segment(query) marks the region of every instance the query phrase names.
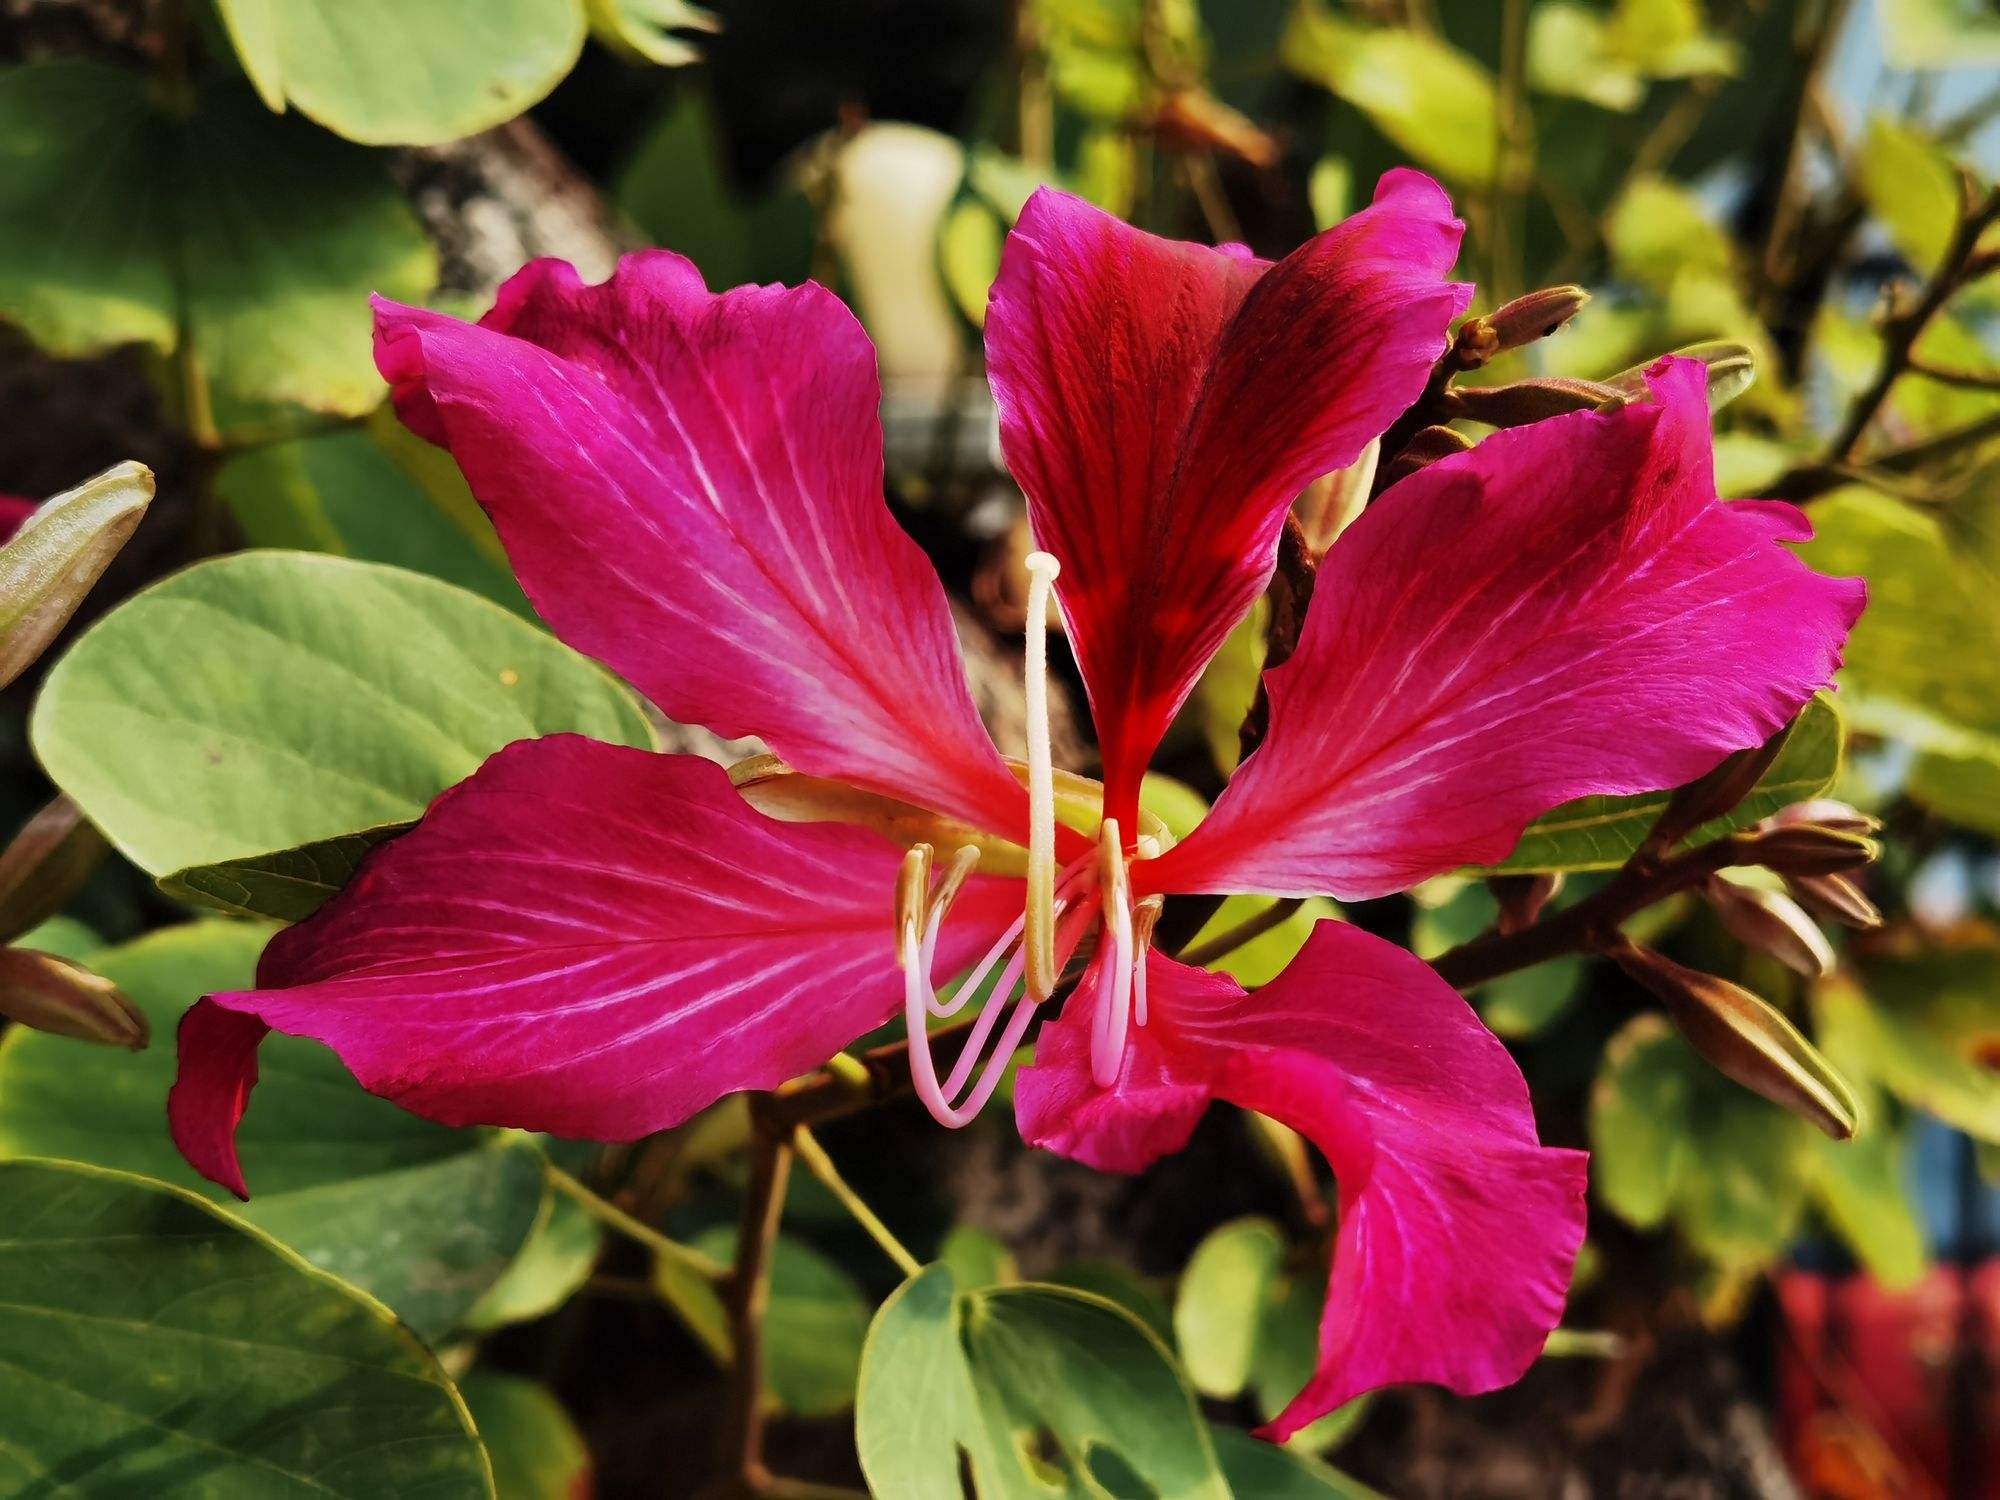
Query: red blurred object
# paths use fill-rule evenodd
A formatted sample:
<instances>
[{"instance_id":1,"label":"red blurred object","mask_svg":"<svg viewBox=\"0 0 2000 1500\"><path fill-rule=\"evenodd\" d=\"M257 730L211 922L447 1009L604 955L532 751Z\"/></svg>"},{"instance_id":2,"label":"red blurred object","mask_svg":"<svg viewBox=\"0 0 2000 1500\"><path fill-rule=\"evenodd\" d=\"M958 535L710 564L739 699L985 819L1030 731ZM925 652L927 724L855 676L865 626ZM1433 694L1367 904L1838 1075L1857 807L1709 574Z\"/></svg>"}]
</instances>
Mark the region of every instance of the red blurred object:
<instances>
[{"instance_id":1,"label":"red blurred object","mask_svg":"<svg viewBox=\"0 0 2000 1500\"><path fill-rule=\"evenodd\" d=\"M2000 1500L2000 1396L1993 1375L2000 1367L2000 1260L1971 1268L1938 1266L1908 1291L1889 1291L1865 1276L1832 1277L1796 1269L1782 1274L1776 1288L1785 1327L1778 1360L1779 1430L1787 1459L1802 1488L1817 1500Z\"/></svg>"},{"instance_id":2,"label":"red blurred object","mask_svg":"<svg viewBox=\"0 0 2000 1500\"><path fill-rule=\"evenodd\" d=\"M0 494L0 545L11 539L20 527L35 510L38 502L23 498Z\"/></svg>"}]
</instances>

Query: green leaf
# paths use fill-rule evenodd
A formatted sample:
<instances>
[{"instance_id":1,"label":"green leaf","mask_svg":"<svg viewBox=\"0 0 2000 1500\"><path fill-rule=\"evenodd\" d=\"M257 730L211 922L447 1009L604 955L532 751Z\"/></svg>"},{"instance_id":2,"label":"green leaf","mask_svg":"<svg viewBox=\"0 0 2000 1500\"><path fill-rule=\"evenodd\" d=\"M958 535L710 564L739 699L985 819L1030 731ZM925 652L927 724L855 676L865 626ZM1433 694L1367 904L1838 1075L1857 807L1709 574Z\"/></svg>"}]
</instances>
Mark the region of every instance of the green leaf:
<instances>
[{"instance_id":1,"label":"green leaf","mask_svg":"<svg viewBox=\"0 0 2000 1500\"><path fill-rule=\"evenodd\" d=\"M876 1315L863 1358L856 1424L857 1447L872 1493L884 1500L941 1500L960 1494L960 1453L965 1454L981 1499L1069 1494L1149 1494L1164 1500L1227 1500L1230 1491L1193 1398L1160 1343L1126 1312L1101 1298L1053 1286L1030 1284L957 1293L948 1267L933 1264L899 1288Z\"/></svg>"},{"instance_id":2,"label":"green leaf","mask_svg":"<svg viewBox=\"0 0 2000 1500\"><path fill-rule=\"evenodd\" d=\"M1694 193L1680 184L1655 176L1642 176L1631 183L1611 210L1606 225L1607 242L1618 271L1654 290L1667 291L1684 275L1727 281L1734 269L1734 248L1726 232L1716 224Z\"/></svg>"},{"instance_id":3,"label":"green leaf","mask_svg":"<svg viewBox=\"0 0 2000 1500\"><path fill-rule=\"evenodd\" d=\"M405 567L480 594L531 620L536 617L506 563L497 538L453 465L440 472L430 458L437 452L408 435L387 415L377 415L366 428L256 447L229 458L215 478L216 491L229 505L249 546L312 551Z\"/></svg>"},{"instance_id":4,"label":"green leaf","mask_svg":"<svg viewBox=\"0 0 2000 1500\"><path fill-rule=\"evenodd\" d=\"M73 61L0 70L0 312L51 353L72 358L135 342L169 354L187 339L192 376L219 399L357 415L377 405L382 391L370 350L369 292L416 300L436 282L435 254L379 159L296 120L272 119L251 95L228 86L204 90L187 116L160 112L144 82L124 70Z\"/></svg>"},{"instance_id":5,"label":"green leaf","mask_svg":"<svg viewBox=\"0 0 2000 1500\"><path fill-rule=\"evenodd\" d=\"M952 1270L957 1285L969 1289L1014 1282L1020 1279L1014 1257L1003 1242L984 1231L970 1225L957 1225L945 1236L939 1248L937 1259Z\"/></svg>"},{"instance_id":6,"label":"green leaf","mask_svg":"<svg viewBox=\"0 0 2000 1500\"><path fill-rule=\"evenodd\" d=\"M1251 1382L1260 1415L1268 1420L1282 1411L1312 1377L1319 1360L1319 1330L1326 1294L1324 1271L1314 1276L1288 1276L1275 1284L1258 1330ZM1358 1397L1295 1433L1286 1443L1286 1448L1306 1453L1324 1454L1346 1440L1372 1405L1372 1393Z\"/></svg>"},{"instance_id":7,"label":"green leaf","mask_svg":"<svg viewBox=\"0 0 2000 1500\"><path fill-rule=\"evenodd\" d=\"M1875 1279L1894 1290L1913 1287L1927 1267L1924 1232L1917 1218L1903 1167L1903 1137L1884 1117L1877 1100L1869 1099L1864 1126L1850 1142L1836 1142L1820 1136L1814 1142L1813 1197L1820 1210Z\"/></svg>"},{"instance_id":8,"label":"green leaf","mask_svg":"<svg viewBox=\"0 0 2000 1500\"><path fill-rule=\"evenodd\" d=\"M1233 774L1241 757L1240 726L1254 704L1265 660L1269 605L1260 597L1222 643L1198 680L1190 701L1212 760L1225 777Z\"/></svg>"},{"instance_id":9,"label":"green leaf","mask_svg":"<svg viewBox=\"0 0 2000 1500\"><path fill-rule=\"evenodd\" d=\"M1779 1254L1801 1219L1814 1166L1814 1133L1804 1122L1726 1080L1699 1059L1662 1016L1650 1014L1637 1017L1612 1040L1591 1098L1590 1121L1594 1180L1599 1196L1616 1212L1639 1227L1652 1227L1670 1214L1690 1246L1727 1270L1756 1269Z\"/></svg>"},{"instance_id":10,"label":"green leaf","mask_svg":"<svg viewBox=\"0 0 2000 1500\"><path fill-rule=\"evenodd\" d=\"M49 674L31 722L31 739L44 766L118 848L155 875L260 854L416 818L439 792L470 774L488 754L515 740L568 731L635 746L652 743L646 722L630 695L599 668L498 606L431 579L387 567L301 553L248 552L195 565L142 592L94 625Z\"/></svg>"},{"instance_id":11,"label":"green leaf","mask_svg":"<svg viewBox=\"0 0 2000 1500\"><path fill-rule=\"evenodd\" d=\"M592 1465L585 1443L557 1398L538 1382L481 1368L473 1370L459 1385L492 1464L497 1500L577 1500L592 1493Z\"/></svg>"},{"instance_id":12,"label":"green leaf","mask_svg":"<svg viewBox=\"0 0 2000 1500\"><path fill-rule=\"evenodd\" d=\"M1880 0L1879 17L1890 66L1905 69L1990 67L2000 62L2000 20L1982 0Z\"/></svg>"},{"instance_id":13,"label":"green leaf","mask_svg":"<svg viewBox=\"0 0 2000 1500\"><path fill-rule=\"evenodd\" d=\"M0 1163L0 1432L0 1488L13 1495L73 1493L169 1500L371 1500L388 1495L467 1500L493 1496L491 1476L465 1407L431 1355L384 1308L187 1192L125 1174L59 1161Z\"/></svg>"},{"instance_id":14,"label":"green leaf","mask_svg":"<svg viewBox=\"0 0 2000 1500\"><path fill-rule=\"evenodd\" d=\"M0 550L0 686L5 686L41 656L136 528L154 495L154 477L145 466L127 461L38 506Z\"/></svg>"},{"instance_id":15,"label":"green leaf","mask_svg":"<svg viewBox=\"0 0 2000 1500\"><path fill-rule=\"evenodd\" d=\"M1048 1284L1088 1293L1117 1305L1137 1320L1165 1346L1171 1348L1174 1342L1172 1311L1157 1284L1129 1268L1108 1260L1084 1259L1066 1263L1041 1279Z\"/></svg>"},{"instance_id":16,"label":"green leaf","mask_svg":"<svg viewBox=\"0 0 2000 1500\"><path fill-rule=\"evenodd\" d=\"M675 34L680 31L713 32L721 28L718 19L711 13L684 0L584 0L592 34L606 46L629 57L664 66L681 66L700 60L700 51L693 43Z\"/></svg>"},{"instance_id":17,"label":"green leaf","mask_svg":"<svg viewBox=\"0 0 2000 1500\"><path fill-rule=\"evenodd\" d=\"M1873 958L1864 966L1861 985L1826 984L1814 996L1817 1021L1830 1049L1903 1101L1987 1142L2000 1139L2000 948L1981 946L1928 952L1901 958Z\"/></svg>"},{"instance_id":18,"label":"green leaf","mask_svg":"<svg viewBox=\"0 0 2000 1500\"><path fill-rule=\"evenodd\" d=\"M337 134L371 145L428 145L473 134L512 119L543 98L577 61L586 28L580 0L483 0L474 24L455 0L215 0L244 69L271 110L289 105Z\"/></svg>"},{"instance_id":19,"label":"green leaf","mask_svg":"<svg viewBox=\"0 0 2000 1500\"><path fill-rule=\"evenodd\" d=\"M862 1348L869 1324L869 1303L850 1274L799 1239L781 1236L774 1245L770 1263L770 1298L764 1323L765 1389L780 1409L799 1416L823 1416L846 1410L853 1403ZM726 1265L733 1256L737 1230L725 1224L693 1239L692 1247Z\"/></svg>"},{"instance_id":20,"label":"green leaf","mask_svg":"<svg viewBox=\"0 0 2000 1500\"><path fill-rule=\"evenodd\" d=\"M1244 1217L1212 1230L1196 1249L1183 1274L1176 1297L1174 1323L1178 1348L1190 1381L1201 1394L1227 1400L1238 1395L1249 1381L1258 1331L1286 1253L1285 1239L1276 1225L1267 1219Z\"/></svg>"},{"instance_id":21,"label":"green leaf","mask_svg":"<svg viewBox=\"0 0 2000 1500\"><path fill-rule=\"evenodd\" d=\"M1210 1433L1226 1477L1237 1500L1383 1500L1379 1494L1291 1446L1268 1443L1235 1428L1211 1424Z\"/></svg>"},{"instance_id":22,"label":"green leaf","mask_svg":"<svg viewBox=\"0 0 2000 1500\"><path fill-rule=\"evenodd\" d=\"M1620 867L1641 844L1672 796L1670 790L1627 797L1588 796L1556 808L1530 824L1512 854L1480 874L1612 870ZM1757 821L1790 804L1818 796L1832 785L1840 769L1843 739L1841 716L1823 694L1807 703L1777 759L1733 812L1702 826L1689 836L1688 844L1706 842Z\"/></svg>"},{"instance_id":23,"label":"green leaf","mask_svg":"<svg viewBox=\"0 0 2000 1500\"><path fill-rule=\"evenodd\" d=\"M485 1331L546 1316L568 1301L589 1277L603 1248L604 1232L596 1221L576 1200L559 1192L548 1195L547 1211L507 1269L460 1321L462 1326L473 1331Z\"/></svg>"},{"instance_id":24,"label":"green leaf","mask_svg":"<svg viewBox=\"0 0 2000 1500\"><path fill-rule=\"evenodd\" d=\"M239 1131L241 1154L255 1197L235 1211L311 1261L383 1299L424 1336L448 1331L504 1273L536 1223L545 1192L541 1154L525 1137L434 1126L362 1091L325 1047L274 1033L260 1050L261 1087ZM171 1046L117 1056L17 1028L0 1041L0 1155L61 1157L144 1174L227 1203L233 1200L185 1166L167 1136L164 1104L177 1067ZM202 993L248 987L269 927L210 919L164 930L92 955L92 964L145 1013L156 1035L171 1037L183 1009Z\"/></svg>"},{"instance_id":25,"label":"green leaf","mask_svg":"<svg viewBox=\"0 0 2000 1500\"><path fill-rule=\"evenodd\" d=\"M1870 211L1881 221L1899 251L1918 271L1928 274L1941 262L1956 228L1959 193L1957 177L1945 152L1919 131L1901 122L1879 115L1871 118L1856 163L1856 179Z\"/></svg>"},{"instance_id":26,"label":"green leaf","mask_svg":"<svg viewBox=\"0 0 2000 1500\"><path fill-rule=\"evenodd\" d=\"M401 821L284 850L184 868L161 877L157 883L164 894L234 915L294 922L303 920L345 885L374 846L400 835L414 825Z\"/></svg>"},{"instance_id":27,"label":"green leaf","mask_svg":"<svg viewBox=\"0 0 2000 1500\"><path fill-rule=\"evenodd\" d=\"M1494 79L1482 65L1431 33L1402 28L1361 26L1312 3L1296 10L1281 44L1281 59L1287 68L1321 85L1361 111L1387 138L1417 161L1456 183L1483 187L1491 183L1497 170L1497 106Z\"/></svg>"},{"instance_id":28,"label":"green leaf","mask_svg":"<svg viewBox=\"0 0 2000 1500\"><path fill-rule=\"evenodd\" d=\"M1229 974L1247 987L1254 988L1270 982L1290 964L1319 921L1340 919L1340 907L1324 897L1309 898L1280 923L1207 966L1213 971ZM1207 942L1272 906L1271 898L1234 894L1224 899L1193 939L1194 943Z\"/></svg>"}]
</instances>

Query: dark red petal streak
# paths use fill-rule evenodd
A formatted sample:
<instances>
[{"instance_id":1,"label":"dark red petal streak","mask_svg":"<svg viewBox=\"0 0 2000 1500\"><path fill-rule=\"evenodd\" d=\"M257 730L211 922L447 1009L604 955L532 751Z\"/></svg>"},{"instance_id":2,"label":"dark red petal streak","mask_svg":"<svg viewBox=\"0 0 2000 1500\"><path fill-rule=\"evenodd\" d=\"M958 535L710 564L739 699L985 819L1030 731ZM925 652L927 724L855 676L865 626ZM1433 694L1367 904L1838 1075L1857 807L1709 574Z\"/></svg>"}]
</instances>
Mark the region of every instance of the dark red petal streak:
<instances>
[{"instance_id":1,"label":"dark red petal streak","mask_svg":"<svg viewBox=\"0 0 2000 1500\"><path fill-rule=\"evenodd\" d=\"M417 828L373 853L351 885L310 919L275 936L260 965L257 990L212 996L191 1012L180 1036L181 1073L170 1108L176 1143L205 1176L242 1190L230 1136L255 1076L252 1054L265 1026L327 1043L367 1089L444 1124L500 1124L589 1139L629 1139L674 1125L727 1092L773 1086L813 1068L896 1010L904 992L894 953L890 904L901 850L871 833L842 825L778 823L748 808L716 765L560 736L510 745L437 801ZM939 946L941 972L965 965L1020 911L1020 882L974 879L962 893Z\"/></svg>"},{"instance_id":2,"label":"dark red petal streak","mask_svg":"<svg viewBox=\"0 0 2000 1500\"><path fill-rule=\"evenodd\" d=\"M1045 188L1030 200L1008 240L986 320L986 348L1007 463L1027 494L1037 541L1063 564L1057 591L1097 719L1111 813L1128 821L1146 761L1207 660L1267 582L1286 506L1311 479L1351 462L1417 395L1471 289L1445 283L1462 231L1441 188L1406 170L1384 177L1373 206L1316 238L1273 267L1239 252L1165 240L1130 227L1075 198Z\"/></svg>"},{"instance_id":3,"label":"dark red petal streak","mask_svg":"<svg viewBox=\"0 0 2000 1500\"><path fill-rule=\"evenodd\" d=\"M820 287L747 287L712 296L684 258L655 251L626 257L610 282L585 287L567 263L538 260L509 281L480 326L377 300L377 360L408 426L450 450L497 527L527 594L559 636L620 672L672 717L732 736L757 734L797 769L882 791L1015 837L1025 827L1025 797L986 736L970 696L945 595L930 564L889 515L883 497L878 382L871 345L844 305Z\"/></svg>"},{"instance_id":4,"label":"dark red petal streak","mask_svg":"<svg viewBox=\"0 0 2000 1500\"><path fill-rule=\"evenodd\" d=\"M1409 953L1343 923L1323 922L1284 974L1253 996L1232 980L1151 956L1148 1025L1135 1030L1119 1085L1096 1090L1089 1068L1090 984L1079 989L1060 1020L1043 1028L1033 1065L1019 1075L1016 1104L1025 1138L1101 1167L1134 1170L1184 1142L1208 1096L1278 1118L1310 1138L1330 1162L1338 1183L1341 1215L1316 1370L1309 1383L1265 1431L1279 1440L1364 1391L1394 1383L1429 1380L1468 1395L1507 1384L1524 1372L1559 1319L1585 1222L1585 1157L1539 1144L1525 1083L1511 1058L1458 994Z\"/></svg>"},{"instance_id":5,"label":"dark red petal streak","mask_svg":"<svg viewBox=\"0 0 2000 1500\"><path fill-rule=\"evenodd\" d=\"M1395 485L1343 534L1322 565L1300 644L1290 661L1267 675L1271 730L1194 833L1162 858L1133 867L1136 889L1380 896L1452 868L1504 857L1531 819L1574 796L1640 792L1678 785L1710 769L1727 753L1763 742L1834 676L1845 635L1863 605L1862 583L1812 573L1783 544L1811 534L1800 512L1782 503L1716 501L1702 366L1670 360L1654 371L1654 404L1558 418L1496 435Z\"/></svg>"},{"instance_id":6,"label":"dark red petal streak","mask_svg":"<svg viewBox=\"0 0 2000 1500\"><path fill-rule=\"evenodd\" d=\"M39 502L24 498L8 495L0 495L0 546L12 539L29 517L35 513Z\"/></svg>"}]
</instances>

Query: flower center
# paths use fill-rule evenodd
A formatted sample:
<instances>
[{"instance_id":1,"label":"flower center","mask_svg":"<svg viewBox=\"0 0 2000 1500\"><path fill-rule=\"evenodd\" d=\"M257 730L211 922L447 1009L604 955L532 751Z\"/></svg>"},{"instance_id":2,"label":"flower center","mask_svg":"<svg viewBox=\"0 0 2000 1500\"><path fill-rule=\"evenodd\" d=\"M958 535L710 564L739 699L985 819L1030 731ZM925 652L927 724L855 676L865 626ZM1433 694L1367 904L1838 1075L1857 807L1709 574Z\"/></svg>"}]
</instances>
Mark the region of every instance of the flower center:
<instances>
[{"instance_id":1,"label":"flower center","mask_svg":"<svg viewBox=\"0 0 2000 1500\"><path fill-rule=\"evenodd\" d=\"M1146 1025L1146 953L1163 901L1158 895L1133 903L1122 833L1117 819L1099 818L1095 849L1059 868L1056 851L1058 788L1052 760L1048 697L1046 619L1057 559L1039 551L1028 558L1029 583L1025 649L1027 729L1026 785L1031 810L1023 911L959 983L949 998L940 998L933 981L939 935L949 908L982 859L979 845L964 843L940 872L931 843L912 846L899 872L896 900L897 953L905 980L905 1018L914 1088L934 1117L952 1129L970 1122L990 1098L1041 1002L1053 993L1062 969L1100 914L1105 944L1091 1043L1091 1076L1101 1088L1116 1083L1131 1025ZM984 999L951 1072L941 1079L930 1047L929 1021L954 1015L983 993ZM1137 857L1155 857L1170 840L1157 824L1134 842Z\"/></svg>"}]
</instances>

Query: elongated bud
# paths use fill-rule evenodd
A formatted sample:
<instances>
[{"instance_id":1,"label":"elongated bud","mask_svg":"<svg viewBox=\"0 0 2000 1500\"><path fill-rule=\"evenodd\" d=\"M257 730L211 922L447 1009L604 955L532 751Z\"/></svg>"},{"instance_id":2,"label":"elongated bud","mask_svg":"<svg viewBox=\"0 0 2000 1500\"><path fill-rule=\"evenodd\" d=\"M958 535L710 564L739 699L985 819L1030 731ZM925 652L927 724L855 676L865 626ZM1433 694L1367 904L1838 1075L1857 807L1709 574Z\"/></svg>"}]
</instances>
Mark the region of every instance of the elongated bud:
<instances>
[{"instance_id":1,"label":"elongated bud","mask_svg":"<svg viewBox=\"0 0 2000 1500\"><path fill-rule=\"evenodd\" d=\"M1504 875L1491 878L1486 882L1500 908L1495 924L1496 931L1503 935L1518 932L1533 924L1548 901L1562 889L1563 877L1560 871L1526 875Z\"/></svg>"},{"instance_id":2,"label":"elongated bud","mask_svg":"<svg viewBox=\"0 0 2000 1500\"><path fill-rule=\"evenodd\" d=\"M1376 485L1377 491L1440 459L1468 451L1474 446L1472 440L1448 426L1436 425L1420 429L1382 472Z\"/></svg>"},{"instance_id":3,"label":"elongated bud","mask_svg":"<svg viewBox=\"0 0 2000 1500\"><path fill-rule=\"evenodd\" d=\"M1552 335L1579 312L1591 299L1590 294L1578 285L1563 285L1530 292L1485 315L1482 321L1491 329L1498 351L1518 348Z\"/></svg>"},{"instance_id":4,"label":"elongated bud","mask_svg":"<svg viewBox=\"0 0 2000 1500\"><path fill-rule=\"evenodd\" d=\"M1849 1086L1817 1050L1779 1011L1741 986L1679 964L1651 950L1623 941L1607 951L1626 973L1660 999L1673 1022L1693 1048L1723 1075L1810 1121L1836 1140L1850 1139L1858 1124L1858 1107Z\"/></svg>"},{"instance_id":5,"label":"elongated bud","mask_svg":"<svg viewBox=\"0 0 2000 1500\"><path fill-rule=\"evenodd\" d=\"M1628 394L1597 382L1564 377L1536 377L1500 386L1454 387L1443 395L1444 408L1450 415L1500 427L1520 426L1578 411L1611 409L1629 402Z\"/></svg>"},{"instance_id":6,"label":"elongated bud","mask_svg":"<svg viewBox=\"0 0 2000 1500\"><path fill-rule=\"evenodd\" d=\"M1792 730L1789 724L1756 749L1731 754L1712 771L1676 791L1645 841L1644 850L1653 855L1666 854L1696 828L1735 809L1775 762Z\"/></svg>"},{"instance_id":7,"label":"elongated bud","mask_svg":"<svg viewBox=\"0 0 2000 1500\"><path fill-rule=\"evenodd\" d=\"M1800 825L1738 835L1738 864L1759 864L1783 876L1843 874L1866 866L1878 858L1882 847L1873 839L1816 825Z\"/></svg>"},{"instance_id":8,"label":"elongated bud","mask_svg":"<svg viewBox=\"0 0 2000 1500\"><path fill-rule=\"evenodd\" d=\"M68 960L29 949L0 948L0 1016L42 1032L136 1050L144 1049L151 1037L146 1017L111 982Z\"/></svg>"},{"instance_id":9,"label":"elongated bud","mask_svg":"<svg viewBox=\"0 0 2000 1500\"><path fill-rule=\"evenodd\" d=\"M1872 835L1882 828L1881 820L1864 813L1844 802L1829 797L1790 804L1756 826L1766 828L1814 825L1853 835Z\"/></svg>"},{"instance_id":10,"label":"elongated bud","mask_svg":"<svg viewBox=\"0 0 2000 1500\"><path fill-rule=\"evenodd\" d=\"M58 796L37 813L0 854L0 942L8 942L58 912L85 882L109 847L103 838L67 796Z\"/></svg>"},{"instance_id":11,"label":"elongated bud","mask_svg":"<svg viewBox=\"0 0 2000 1500\"><path fill-rule=\"evenodd\" d=\"M1871 930L1882 926L1882 913L1849 876L1837 874L1786 877L1786 889L1804 909L1819 920L1838 923L1857 930Z\"/></svg>"},{"instance_id":12,"label":"elongated bud","mask_svg":"<svg viewBox=\"0 0 2000 1500\"><path fill-rule=\"evenodd\" d=\"M1708 879L1702 892L1726 930L1746 946L1772 956L1794 970L1811 978L1823 977L1834 969L1837 960L1829 943L1807 912L1788 895L1758 887L1741 885L1718 876Z\"/></svg>"},{"instance_id":13,"label":"elongated bud","mask_svg":"<svg viewBox=\"0 0 2000 1500\"><path fill-rule=\"evenodd\" d=\"M1737 342L1716 340L1692 344L1672 352L1674 357L1698 360L1705 366L1707 402L1711 413L1721 410L1754 384L1756 373L1755 357L1748 346ZM1611 376L1603 383L1619 390L1635 400L1646 400L1651 393L1645 375L1658 362L1656 358Z\"/></svg>"},{"instance_id":14,"label":"elongated bud","mask_svg":"<svg viewBox=\"0 0 2000 1500\"><path fill-rule=\"evenodd\" d=\"M135 529L154 495L154 476L144 466L127 461L42 504L0 550L0 686L13 680L46 649Z\"/></svg>"}]
</instances>

